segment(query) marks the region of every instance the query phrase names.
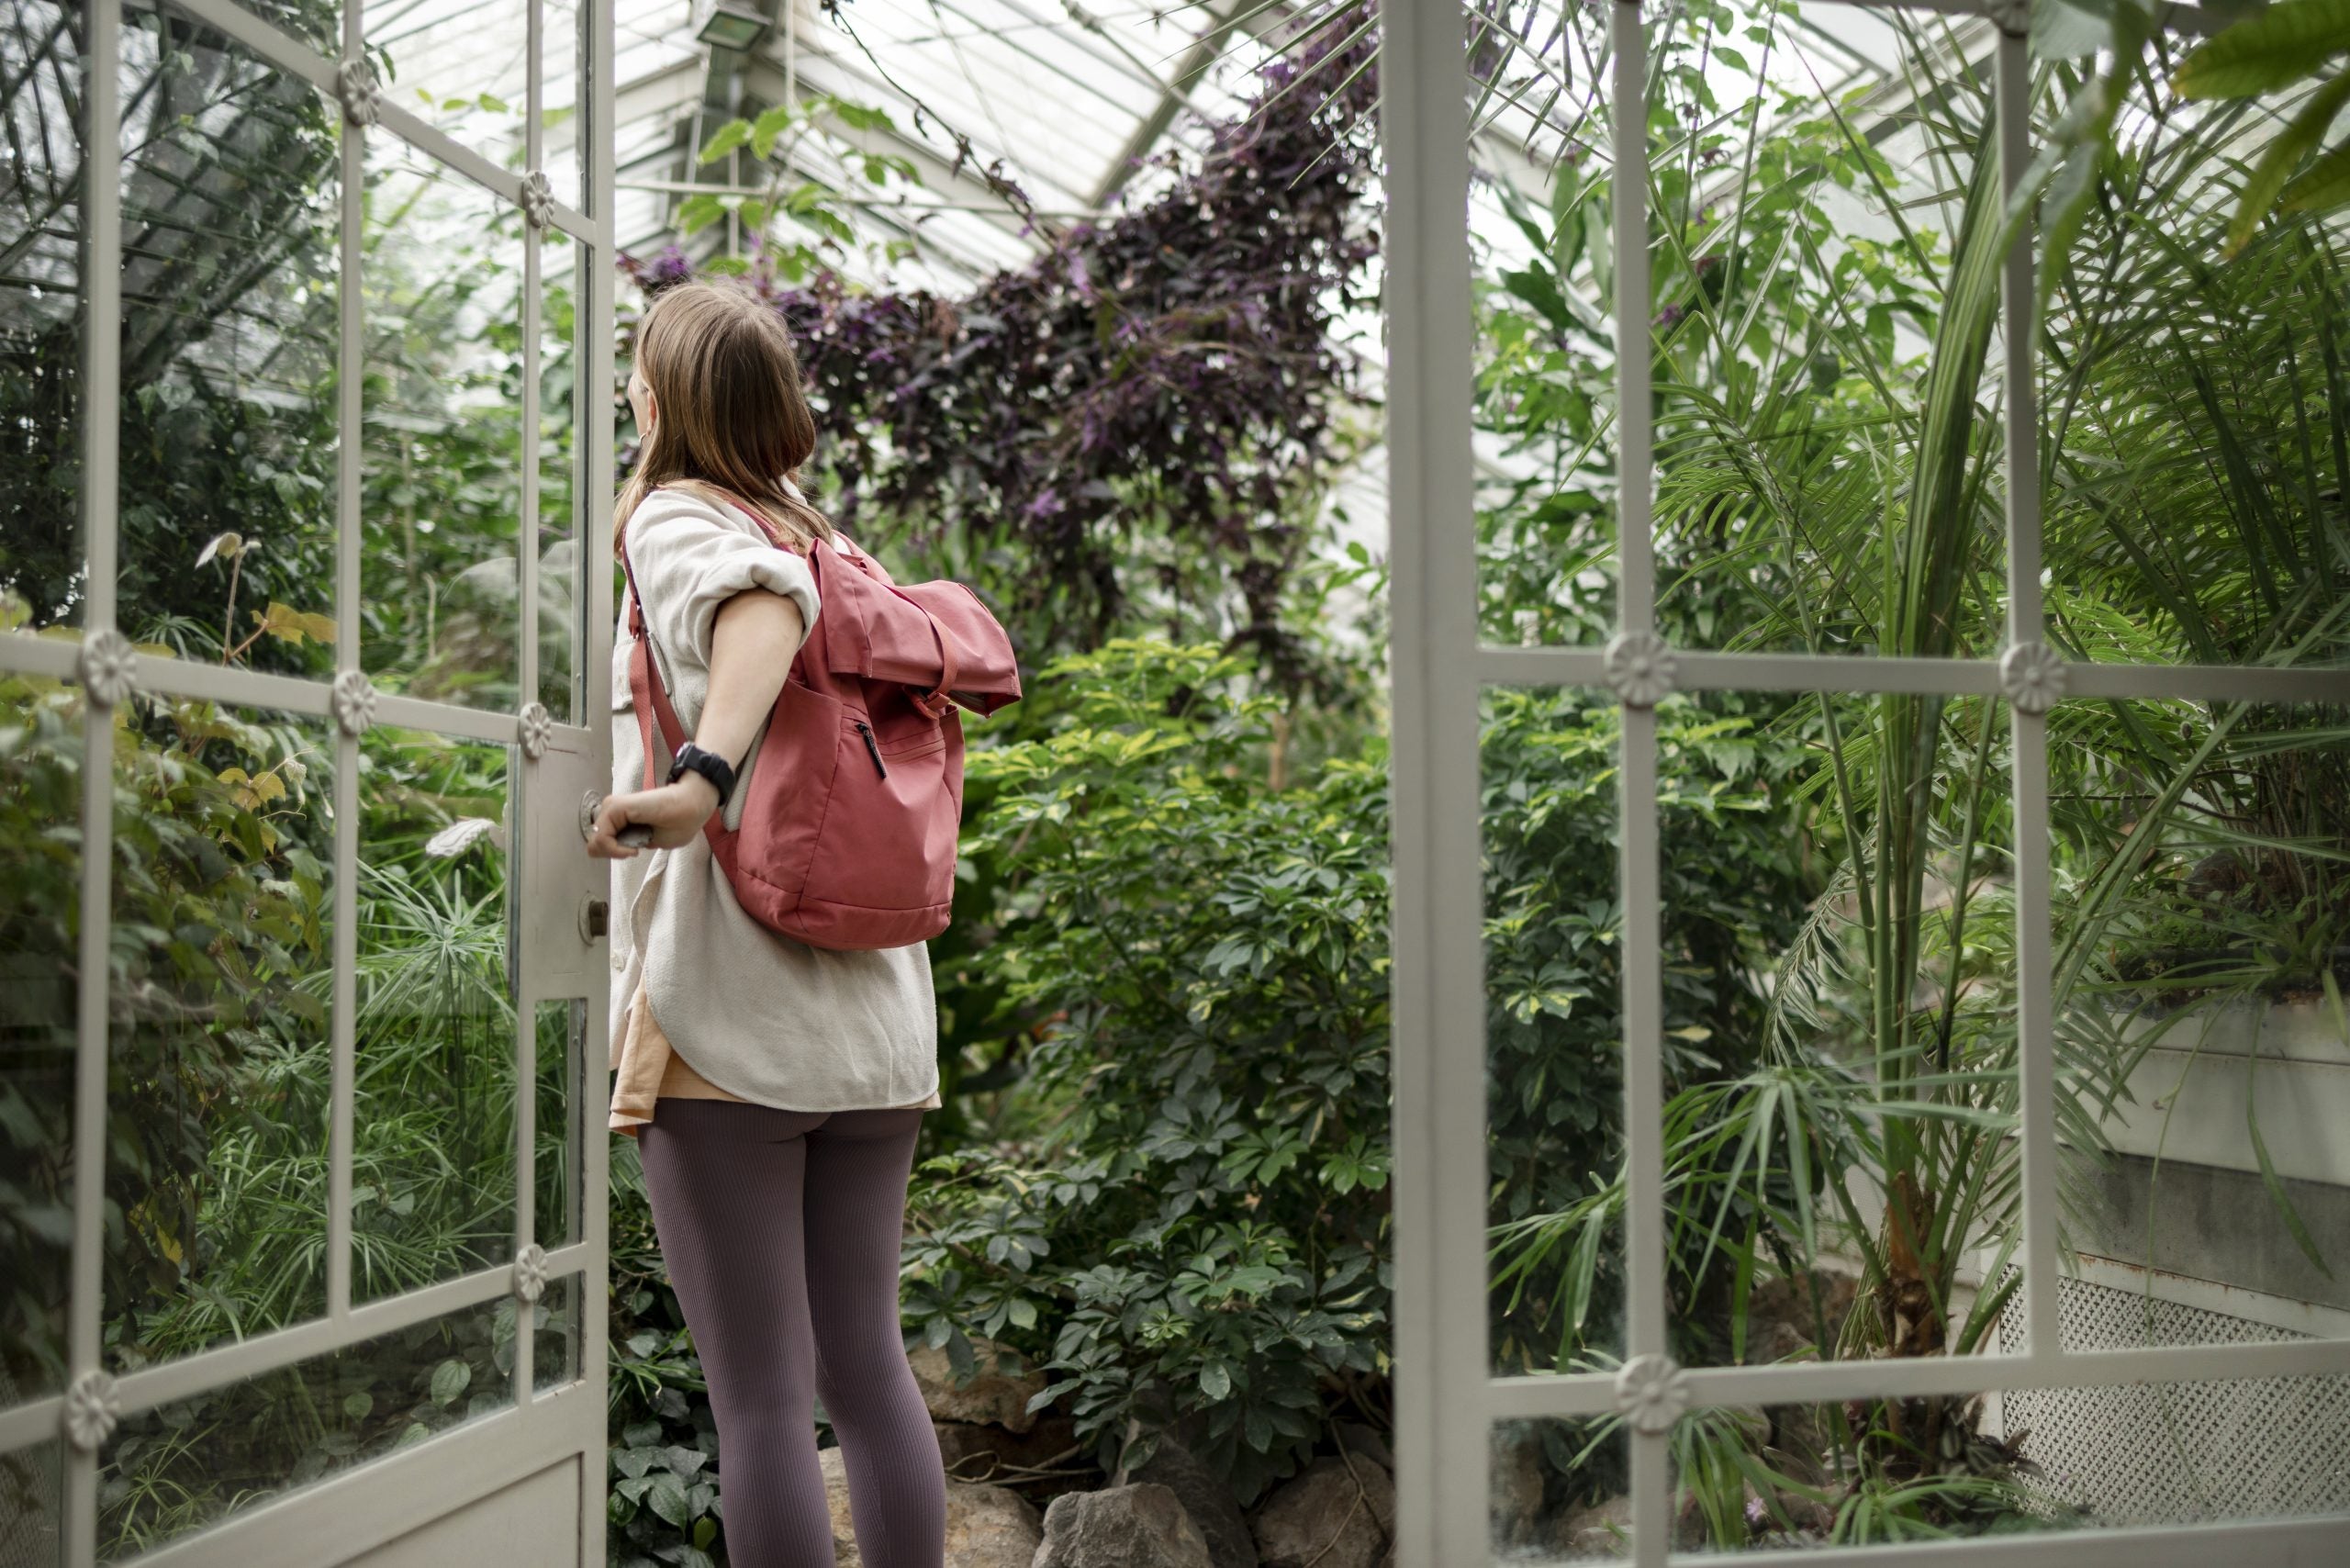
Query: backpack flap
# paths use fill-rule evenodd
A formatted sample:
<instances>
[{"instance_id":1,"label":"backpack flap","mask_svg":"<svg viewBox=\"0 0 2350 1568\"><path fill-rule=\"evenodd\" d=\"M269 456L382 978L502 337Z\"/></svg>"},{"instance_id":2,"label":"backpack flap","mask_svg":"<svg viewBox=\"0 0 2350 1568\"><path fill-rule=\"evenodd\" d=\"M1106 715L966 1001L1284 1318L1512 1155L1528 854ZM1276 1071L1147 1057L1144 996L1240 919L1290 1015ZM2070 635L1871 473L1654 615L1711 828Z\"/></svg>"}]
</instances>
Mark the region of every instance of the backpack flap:
<instances>
[{"instance_id":1,"label":"backpack flap","mask_svg":"<svg viewBox=\"0 0 2350 1568\"><path fill-rule=\"evenodd\" d=\"M944 579L894 587L890 591L901 600L908 601L952 644L957 667L946 684L948 698L983 717L1020 700L1022 693L1016 657L1006 632L968 587L957 581ZM929 669L912 683L928 686L938 678L934 669Z\"/></svg>"},{"instance_id":2,"label":"backpack flap","mask_svg":"<svg viewBox=\"0 0 2350 1568\"><path fill-rule=\"evenodd\" d=\"M825 561L820 589L823 605L817 621L826 668L834 674L916 688L921 704L938 717L949 700L984 716L1020 699L1018 670L1007 633L967 586L946 580L899 586L863 566L867 556L834 554Z\"/></svg>"}]
</instances>

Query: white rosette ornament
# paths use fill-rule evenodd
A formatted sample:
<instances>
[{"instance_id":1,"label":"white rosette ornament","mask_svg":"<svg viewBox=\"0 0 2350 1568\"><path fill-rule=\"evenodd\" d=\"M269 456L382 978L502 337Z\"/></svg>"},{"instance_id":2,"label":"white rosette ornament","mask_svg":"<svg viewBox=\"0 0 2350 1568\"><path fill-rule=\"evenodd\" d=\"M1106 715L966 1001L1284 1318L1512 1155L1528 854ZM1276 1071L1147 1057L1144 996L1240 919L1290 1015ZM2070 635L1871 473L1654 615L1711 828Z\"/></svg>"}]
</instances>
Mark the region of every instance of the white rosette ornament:
<instances>
[{"instance_id":1,"label":"white rosette ornament","mask_svg":"<svg viewBox=\"0 0 2350 1568\"><path fill-rule=\"evenodd\" d=\"M80 1374L66 1391L61 1414L62 1429L69 1444L84 1453L97 1453L114 1431L121 1416L121 1402L116 1380L105 1371L95 1369Z\"/></svg>"},{"instance_id":2,"label":"white rosette ornament","mask_svg":"<svg viewBox=\"0 0 2350 1568\"><path fill-rule=\"evenodd\" d=\"M2061 657L2044 643L2033 642L2012 645L1999 657L1998 671L2002 691L2017 711L2030 714L2042 714L2065 695L2068 684L2067 667Z\"/></svg>"},{"instance_id":3,"label":"white rosette ornament","mask_svg":"<svg viewBox=\"0 0 2350 1568\"><path fill-rule=\"evenodd\" d=\"M1652 707L1676 688L1678 670L1673 652L1662 637L1651 632L1625 632L1613 636L1603 651L1603 670L1607 683L1628 707L1643 709Z\"/></svg>"},{"instance_id":4,"label":"white rosette ornament","mask_svg":"<svg viewBox=\"0 0 2350 1568\"><path fill-rule=\"evenodd\" d=\"M377 701L376 691L368 677L359 670L344 670L336 677L332 688L332 705L339 725L344 734L356 736L364 734L373 723Z\"/></svg>"},{"instance_id":5,"label":"white rosette ornament","mask_svg":"<svg viewBox=\"0 0 2350 1568\"><path fill-rule=\"evenodd\" d=\"M1636 1432L1651 1436L1667 1433L1690 1406L1690 1390L1679 1364L1667 1355L1649 1354L1633 1358L1620 1368L1616 1378L1617 1406Z\"/></svg>"},{"instance_id":6,"label":"white rosette ornament","mask_svg":"<svg viewBox=\"0 0 2350 1568\"><path fill-rule=\"evenodd\" d=\"M515 1260L514 1294L524 1305L535 1305L543 1295L548 1281L547 1257L543 1248L535 1242L524 1247Z\"/></svg>"},{"instance_id":7,"label":"white rosette ornament","mask_svg":"<svg viewBox=\"0 0 2350 1568\"><path fill-rule=\"evenodd\" d=\"M108 628L89 634L82 644L78 663L78 675L90 700L101 707L111 708L127 700L137 686L138 655L129 641L118 631Z\"/></svg>"}]
</instances>

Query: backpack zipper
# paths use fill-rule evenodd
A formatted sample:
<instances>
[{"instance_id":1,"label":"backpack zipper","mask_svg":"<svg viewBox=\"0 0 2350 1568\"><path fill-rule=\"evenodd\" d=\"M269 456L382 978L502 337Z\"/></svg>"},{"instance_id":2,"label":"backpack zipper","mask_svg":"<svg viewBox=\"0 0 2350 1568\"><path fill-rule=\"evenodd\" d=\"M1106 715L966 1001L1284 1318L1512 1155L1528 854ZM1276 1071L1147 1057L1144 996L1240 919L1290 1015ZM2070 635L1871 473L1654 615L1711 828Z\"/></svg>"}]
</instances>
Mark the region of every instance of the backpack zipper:
<instances>
[{"instance_id":1,"label":"backpack zipper","mask_svg":"<svg viewBox=\"0 0 2350 1568\"><path fill-rule=\"evenodd\" d=\"M856 721L855 725L862 738L879 777L885 779L888 776L886 767L882 761L873 732L868 724L862 721Z\"/></svg>"}]
</instances>

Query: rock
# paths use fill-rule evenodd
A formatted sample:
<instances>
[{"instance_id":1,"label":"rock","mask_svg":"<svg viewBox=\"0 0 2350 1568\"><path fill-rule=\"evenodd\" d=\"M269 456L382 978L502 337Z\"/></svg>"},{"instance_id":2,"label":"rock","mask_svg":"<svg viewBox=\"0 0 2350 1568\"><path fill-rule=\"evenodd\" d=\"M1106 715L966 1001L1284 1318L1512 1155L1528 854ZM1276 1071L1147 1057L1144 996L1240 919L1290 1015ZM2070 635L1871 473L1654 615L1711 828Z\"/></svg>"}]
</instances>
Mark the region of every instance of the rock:
<instances>
[{"instance_id":1,"label":"rock","mask_svg":"<svg viewBox=\"0 0 2350 1568\"><path fill-rule=\"evenodd\" d=\"M1817 1270L1808 1278L1779 1276L1756 1283L1750 1294L1744 1361L1748 1364L1770 1363L1816 1352L1822 1322L1831 1348L1855 1300L1857 1282L1852 1275Z\"/></svg>"},{"instance_id":2,"label":"rock","mask_svg":"<svg viewBox=\"0 0 2350 1568\"><path fill-rule=\"evenodd\" d=\"M1259 1568L1258 1553L1243 1514L1230 1488L1188 1449L1169 1438L1162 1437L1149 1462L1133 1473L1136 1481L1163 1485L1172 1491L1206 1543L1214 1568Z\"/></svg>"},{"instance_id":3,"label":"rock","mask_svg":"<svg viewBox=\"0 0 2350 1568\"><path fill-rule=\"evenodd\" d=\"M1263 1568L1374 1568L1393 1534L1395 1496L1392 1477L1384 1468L1364 1457L1318 1459L1271 1494L1255 1518L1254 1536Z\"/></svg>"},{"instance_id":4,"label":"rock","mask_svg":"<svg viewBox=\"0 0 2350 1568\"><path fill-rule=\"evenodd\" d=\"M1044 1539L1044 1529L1035 1506L1005 1487L949 1483L947 1493L945 1568L1031 1568Z\"/></svg>"},{"instance_id":5,"label":"rock","mask_svg":"<svg viewBox=\"0 0 2350 1568\"><path fill-rule=\"evenodd\" d=\"M946 1492L945 1562L947 1568L1031 1568L1044 1531L1035 1507L1005 1487L948 1483ZM843 1450L835 1446L820 1451L834 1543L836 1568L861 1568L861 1555L855 1538Z\"/></svg>"},{"instance_id":6,"label":"rock","mask_svg":"<svg viewBox=\"0 0 2350 1568\"><path fill-rule=\"evenodd\" d=\"M1561 1527L1558 1546L1570 1558L1606 1558L1629 1556L1632 1506L1629 1495L1619 1495L1593 1506L1572 1510Z\"/></svg>"},{"instance_id":7,"label":"rock","mask_svg":"<svg viewBox=\"0 0 2350 1568\"><path fill-rule=\"evenodd\" d=\"M1172 1490L1159 1484L1139 1483L1091 1492L1071 1493L1055 1499L1045 1516L1042 1544L1035 1552L1031 1568L1216 1568L1204 1539Z\"/></svg>"},{"instance_id":8,"label":"rock","mask_svg":"<svg viewBox=\"0 0 2350 1568\"><path fill-rule=\"evenodd\" d=\"M1502 1545L1520 1544L1533 1539L1542 1520L1546 1473L1539 1430L1533 1423L1513 1422L1495 1426L1492 1439L1489 1516L1494 1540Z\"/></svg>"},{"instance_id":9,"label":"rock","mask_svg":"<svg viewBox=\"0 0 2350 1568\"><path fill-rule=\"evenodd\" d=\"M1028 1433L1037 1418L1027 1410L1028 1400L1046 1387L1045 1374L1029 1367L1020 1353L983 1338L971 1342L979 1364L970 1382L959 1384L946 1350L924 1346L909 1352L909 1360L933 1421L1000 1426L1014 1433Z\"/></svg>"},{"instance_id":10,"label":"rock","mask_svg":"<svg viewBox=\"0 0 2350 1568\"><path fill-rule=\"evenodd\" d=\"M1385 1437L1371 1426L1360 1422L1343 1421L1333 1424L1333 1434L1348 1453L1366 1455L1387 1470L1391 1476L1396 1473L1397 1467L1392 1450Z\"/></svg>"}]
</instances>

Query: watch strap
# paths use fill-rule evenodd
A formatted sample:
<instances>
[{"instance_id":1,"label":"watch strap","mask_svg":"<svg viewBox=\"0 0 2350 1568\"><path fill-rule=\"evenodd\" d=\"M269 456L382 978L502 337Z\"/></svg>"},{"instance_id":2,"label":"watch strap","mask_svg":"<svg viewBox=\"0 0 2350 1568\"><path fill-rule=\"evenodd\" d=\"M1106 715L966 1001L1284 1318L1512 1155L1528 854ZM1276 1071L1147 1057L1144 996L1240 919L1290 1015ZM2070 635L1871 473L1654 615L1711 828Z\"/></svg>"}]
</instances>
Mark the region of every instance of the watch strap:
<instances>
[{"instance_id":1,"label":"watch strap","mask_svg":"<svg viewBox=\"0 0 2350 1568\"><path fill-rule=\"evenodd\" d=\"M673 759L666 780L674 784L688 771L698 773L709 780L719 793L718 809L722 811L730 800L735 782L734 769L724 758L689 742L679 748Z\"/></svg>"}]
</instances>

